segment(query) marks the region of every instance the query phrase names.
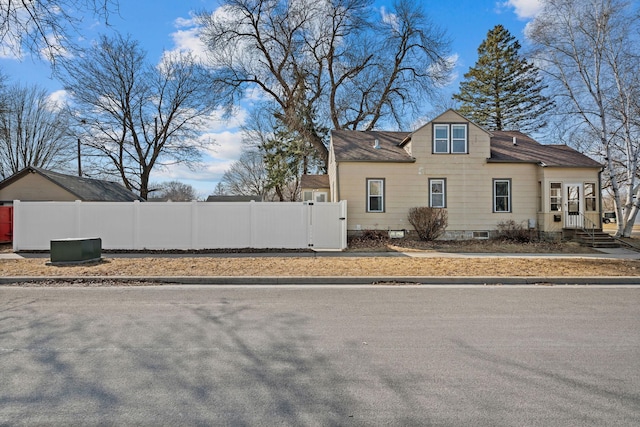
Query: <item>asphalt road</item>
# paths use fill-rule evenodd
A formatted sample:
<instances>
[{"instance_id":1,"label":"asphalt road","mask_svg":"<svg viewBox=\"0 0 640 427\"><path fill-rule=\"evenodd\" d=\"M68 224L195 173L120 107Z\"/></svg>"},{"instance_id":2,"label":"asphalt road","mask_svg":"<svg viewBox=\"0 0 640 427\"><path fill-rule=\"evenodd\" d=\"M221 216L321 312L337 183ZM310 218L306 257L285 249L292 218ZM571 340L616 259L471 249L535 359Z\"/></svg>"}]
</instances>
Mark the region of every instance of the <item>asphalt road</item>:
<instances>
[{"instance_id":1,"label":"asphalt road","mask_svg":"<svg viewBox=\"0 0 640 427\"><path fill-rule=\"evenodd\" d=\"M548 287L213 287L168 287L66 288L0 288L0 425L192 425L268 426L281 425L338 426L346 425L555 426L640 426L640 288Z\"/></svg>"}]
</instances>

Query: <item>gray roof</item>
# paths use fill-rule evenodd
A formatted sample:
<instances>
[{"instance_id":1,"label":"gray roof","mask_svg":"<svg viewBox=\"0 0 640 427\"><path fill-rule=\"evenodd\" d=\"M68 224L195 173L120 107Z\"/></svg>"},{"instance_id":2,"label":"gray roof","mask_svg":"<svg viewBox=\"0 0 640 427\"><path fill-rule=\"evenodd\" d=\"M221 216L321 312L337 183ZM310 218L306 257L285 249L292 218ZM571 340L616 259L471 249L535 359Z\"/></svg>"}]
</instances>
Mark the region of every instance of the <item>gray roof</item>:
<instances>
[{"instance_id":1,"label":"gray roof","mask_svg":"<svg viewBox=\"0 0 640 427\"><path fill-rule=\"evenodd\" d=\"M329 180L329 176L325 174L326 175L312 175L304 174L301 178L300 184L301 188L329 188L330 186Z\"/></svg>"},{"instance_id":2,"label":"gray roof","mask_svg":"<svg viewBox=\"0 0 640 427\"><path fill-rule=\"evenodd\" d=\"M336 161L371 162L415 162L415 159L411 156L399 145L411 133L407 132L371 131L332 130L331 134L331 138L335 155ZM379 148L374 148L376 138L379 142Z\"/></svg>"},{"instance_id":3,"label":"gray roof","mask_svg":"<svg viewBox=\"0 0 640 427\"><path fill-rule=\"evenodd\" d=\"M586 167L601 168L601 164L567 145L549 145L541 144L530 137L518 131L491 131L490 138L491 155L487 162L526 163L541 163L546 166L571 167ZM364 131L334 130L332 134L332 141L336 162L412 162L416 161L401 147L411 136L410 132ZM374 142L378 138L380 148L374 148ZM517 145L513 146L513 137L516 137Z\"/></svg>"},{"instance_id":4,"label":"gray roof","mask_svg":"<svg viewBox=\"0 0 640 427\"><path fill-rule=\"evenodd\" d=\"M209 202L252 202L250 201L258 202L262 202L262 197L258 195L249 196L235 195L225 195L219 196L209 195L206 201Z\"/></svg>"},{"instance_id":5,"label":"gray roof","mask_svg":"<svg viewBox=\"0 0 640 427\"><path fill-rule=\"evenodd\" d=\"M550 167L580 167L599 168L603 165L567 145L547 145L541 144L524 134L518 131L491 131L491 157L487 161L494 162L507 162L540 163ZM516 139L516 145L512 144L514 136Z\"/></svg>"},{"instance_id":6,"label":"gray roof","mask_svg":"<svg viewBox=\"0 0 640 427\"><path fill-rule=\"evenodd\" d=\"M64 174L47 170L41 168L29 166L21 171L6 179L0 183L0 188L20 179L27 174L32 173L37 173L77 197L78 200L87 201L115 201L122 202L139 200L143 202L143 199L116 182L88 178Z\"/></svg>"}]
</instances>

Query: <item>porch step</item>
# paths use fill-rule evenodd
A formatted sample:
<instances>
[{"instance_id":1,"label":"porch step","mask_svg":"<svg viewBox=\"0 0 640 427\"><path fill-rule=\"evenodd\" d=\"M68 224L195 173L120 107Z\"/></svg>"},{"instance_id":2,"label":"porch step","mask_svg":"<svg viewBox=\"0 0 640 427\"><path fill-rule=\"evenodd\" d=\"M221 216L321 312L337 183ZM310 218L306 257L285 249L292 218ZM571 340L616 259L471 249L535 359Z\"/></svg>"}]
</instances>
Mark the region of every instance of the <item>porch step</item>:
<instances>
[{"instance_id":1,"label":"porch step","mask_svg":"<svg viewBox=\"0 0 640 427\"><path fill-rule=\"evenodd\" d=\"M584 246L587 246L597 248L619 248L620 244L609 234L601 231L593 231L595 232L587 231L577 230L574 235L574 239Z\"/></svg>"}]
</instances>

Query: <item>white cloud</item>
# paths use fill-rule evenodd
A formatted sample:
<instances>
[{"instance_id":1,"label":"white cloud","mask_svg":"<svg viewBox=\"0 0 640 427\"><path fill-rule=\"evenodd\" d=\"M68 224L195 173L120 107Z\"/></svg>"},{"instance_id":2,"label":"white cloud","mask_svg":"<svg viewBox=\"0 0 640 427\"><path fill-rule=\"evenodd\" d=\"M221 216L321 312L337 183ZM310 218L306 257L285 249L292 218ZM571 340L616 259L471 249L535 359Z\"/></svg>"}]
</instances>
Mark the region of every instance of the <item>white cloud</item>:
<instances>
[{"instance_id":1,"label":"white cloud","mask_svg":"<svg viewBox=\"0 0 640 427\"><path fill-rule=\"evenodd\" d=\"M243 125L248 117L248 113L246 109L237 106L230 117L225 117L224 111L220 108L211 113L208 118L205 119L204 127L208 133L215 133L224 130L235 129Z\"/></svg>"},{"instance_id":2,"label":"white cloud","mask_svg":"<svg viewBox=\"0 0 640 427\"><path fill-rule=\"evenodd\" d=\"M213 141L216 143L205 150L209 157L222 161L236 160L239 158L243 148L241 131L223 131L225 132L203 134L200 138L202 140L209 141Z\"/></svg>"},{"instance_id":3,"label":"white cloud","mask_svg":"<svg viewBox=\"0 0 640 427\"><path fill-rule=\"evenodd\" d=\"M57 90L50 94L48 98L49 104L55 109L60 109L67 105L70 99L69 93L65 90Z\"/></svg>"},{"instance_id":4,"label":"white cloud","mask_svg":"<svg viewBox=\"0 0 640 427\"><path fill-rule=\"evenodd\" d=\"M178 30L171 34L174 44L174 51L186 52L190 52L197 58L204 62L206 58L206 48L200 39L199 28L197 25L196 19L192 17L188 18L179 17L174 21L174 25Z\"/></svg>"},{"instance_id":5,"label":"white cloud","mask_svg":"<svg viewBox=\"0 0 640 427\"><path fill-rule=\"evenodd\" d=\"M445 59L445 64L437 63L430 66L428 71L432 75L441 76L445 78L437 87L445 87L455 83L458 77L458 73L454 70L460 65L460 59L458 54L454 53Z\"/></svg>"},{"instance_id":6,"label":"white cloud","mask_svg":"<svg viewBox=\"0 0 640 427\"><path fill-rule=\"evenodd\" d=\"M398 19L396 14L391 13L387 12L386 8L383 5L380 9L380 12L382 19L383 22L390 25L396 30L398 29Z\"/></svg>"},{"instance_id":7,"label":"white cloud","mask_svg":"<svg viewBox=\"0 0 640 427\"><path fill-rule=\"evenodd\" d=\"M509 8L513 8L516 15L521 19L529 19L533 18L541 11L542 7L542 0L508 0L503 2L497 3L499 7Z\"/></svg>"}]
</instances>

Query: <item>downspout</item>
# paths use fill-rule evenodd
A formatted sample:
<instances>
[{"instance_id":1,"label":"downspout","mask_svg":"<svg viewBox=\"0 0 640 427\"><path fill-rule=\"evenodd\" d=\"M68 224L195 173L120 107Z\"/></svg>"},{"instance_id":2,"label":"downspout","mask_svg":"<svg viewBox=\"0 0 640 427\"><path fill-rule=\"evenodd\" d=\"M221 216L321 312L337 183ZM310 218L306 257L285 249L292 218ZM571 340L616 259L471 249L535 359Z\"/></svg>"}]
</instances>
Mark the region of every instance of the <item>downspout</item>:
<instances>
[{"instance_id":1,"label":"downspout","mask_svg":"<svg viewBox=\"0 0 640 427\"><path fill-rule=\"evenodd\" d=\"M598 219L599 226L602 231L603 227L603 223L602 222L603 218L603 214L602 193L602 182L601 177L603 170L604 172L605 167L603 166L598 173L598 201L599 221Z\"/></svg>"},{"instance_id":2,"label":"downspout","mask_svg":"<svg viewBox=\"0 0 640 427\"><path fill-rule=\"evenodd\" d=\"M336 161L335 164L335 171L336 191L336 201L341 201L340 196L339 174L339 162Z\"/></svg>"}]
</instances>

